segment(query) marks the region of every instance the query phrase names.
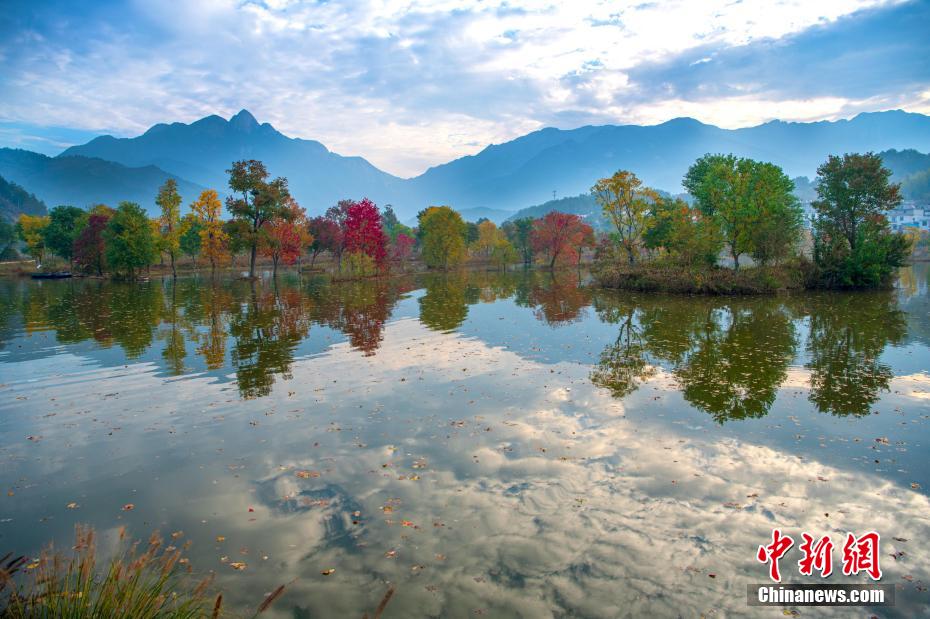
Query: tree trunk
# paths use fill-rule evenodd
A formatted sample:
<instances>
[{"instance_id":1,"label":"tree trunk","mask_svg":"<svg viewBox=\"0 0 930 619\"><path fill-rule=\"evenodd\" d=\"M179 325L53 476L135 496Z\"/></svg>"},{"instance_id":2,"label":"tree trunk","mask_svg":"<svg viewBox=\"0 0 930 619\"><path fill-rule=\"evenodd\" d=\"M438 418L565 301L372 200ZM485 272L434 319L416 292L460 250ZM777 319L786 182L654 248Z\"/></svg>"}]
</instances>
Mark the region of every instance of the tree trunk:
<instances>
[{"instance_id":1,"label":"tree trunk","mask_svg":"<svg viewBox=\"0 0 930 619\"><path fill-rule=\"evenodd\" d=\"M311 271L313 270L315 262L315 260L318 254L317 252L313 252L311 255L311 262L310 267L309 267Z\"/></svg>"},{"instance_id":2,"label":"tree trunk","mask_svg":"<svg viewBox=\"0 0 930 619\"><path fill-rule=\"evenodd\" d=\"M734 262L734 270L737 271L739 270L739 255L735 250L734 248L731 248L731 254L733 258Z\"/></svg>"},{"instance_id":3,"label":"tree trunk","mask_svg":"<svg viewBox=\"0 0 930 619\"><path fill-rule=\"evenodd\" d=\"M276 278L277 274L278 259L277 255L272 257L273 263L273 277Z\"/></svg>"},{"instance_id":4,"label":"tree trunk","mask_svg":"<svg viewBox=\"0 0 930 619\"><path fill-rule=\"evenodd\" d=\"M251 246L250 261L249 277L254 279L255 275L255 266L257 250L257 243L253 242Z\"/></svg>"},{"instance_id":5,"label":"tree trunk","mask_svg":"<svg viewBox=\"0 0 930 619\"><path fill-rule=\"evenodd\" d=\"M171 253L170 254L170 258L172 273L172 277L176 279L177 275L175 263L175 257L173 252Z\"/></svg>"}]
</instances>

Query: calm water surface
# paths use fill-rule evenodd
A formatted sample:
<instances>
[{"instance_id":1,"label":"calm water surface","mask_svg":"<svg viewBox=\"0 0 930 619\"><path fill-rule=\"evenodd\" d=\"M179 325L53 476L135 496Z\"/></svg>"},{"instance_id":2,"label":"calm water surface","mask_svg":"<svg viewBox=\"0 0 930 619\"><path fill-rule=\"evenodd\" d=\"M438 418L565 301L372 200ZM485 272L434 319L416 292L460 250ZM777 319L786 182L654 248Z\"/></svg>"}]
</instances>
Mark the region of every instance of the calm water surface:
<instances>
[{"instance_id":1,"label":"calm water surface","mask_svg":"<svg viewBox=\"0 0 930 619\"><path fill-rule=\"evenodd\" d=\"M0 281L0 550L34 553L49 541L68 548L75 523L91 523L110 545L123 524L135 535L181 533L196 572L216 571L227 601L244 613L280 583L294 581L272 610L275 617L356 617L372 612L391 584L397 588L384 617L463 617L784 616L781 608L747 608L745 584L765 582L767 572L754 555L776 525L800 540L801 531L831 535L839 546L846 532L881 532L883 582L898 585L895 609L799 609L803 616L916 616L930 614L930 450L930 305L926 264L905 270L896 291L864 294L803 294L773 298L696 298L608 292L586 287L570 274L460 274L338 284L293 276L253 283L190 278L132 285L97 281ZM781 563L787 581L798 581L796 548ZM865 581L834 574L830 582Z\"/></svg>"}]
</instances>

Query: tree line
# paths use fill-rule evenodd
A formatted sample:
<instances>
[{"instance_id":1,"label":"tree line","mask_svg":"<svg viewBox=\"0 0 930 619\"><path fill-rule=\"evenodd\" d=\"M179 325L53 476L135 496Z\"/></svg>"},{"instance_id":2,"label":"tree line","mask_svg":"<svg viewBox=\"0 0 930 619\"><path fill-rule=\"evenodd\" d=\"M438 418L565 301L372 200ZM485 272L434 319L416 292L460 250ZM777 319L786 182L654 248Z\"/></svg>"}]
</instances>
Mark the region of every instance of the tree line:
<instances>
[{"instance_id":1,"label":"tree line","mask_svg":"<svg viewBox=\"0 0 930 619\"><path fill-rule=\"evenodd\" d=\"M601 240L597 251L603 263L632 265L645 260L692 268L716 266L722 254L727 254L738 271L742 257L749 256L762 267L802 259L800 248L804 217L792 180L775 164L723 154L708 154L693 162L681 182L692 199L672 198L644 185L632 172L621 170L607 178L600 179L591 189L612 229ZM891 174L878 155L870 153L832 156L818 168L812 227L814 281L828 287L871 287L887 283L897 268L905 263L909 250L909 237L892 232L885 213L901 204L900 186L889 182Z\"/></svg>"}]
</instances>

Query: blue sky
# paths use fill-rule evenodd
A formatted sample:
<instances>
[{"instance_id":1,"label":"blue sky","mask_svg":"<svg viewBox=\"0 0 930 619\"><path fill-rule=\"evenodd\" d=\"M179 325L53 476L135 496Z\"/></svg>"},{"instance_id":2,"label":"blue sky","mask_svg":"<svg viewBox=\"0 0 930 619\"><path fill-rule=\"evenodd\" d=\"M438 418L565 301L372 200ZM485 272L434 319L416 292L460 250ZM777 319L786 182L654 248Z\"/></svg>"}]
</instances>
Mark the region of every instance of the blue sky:
<instances>
[{"instance_id":1,"label":"blue sky","mask_svg":"<svg viewBox=\"0 0 930 619\"><path fill-rule=\"evenodd\" d=\"M572 128L586 124L625 123L650 124L685 115L725 127L749 126L776 118L802 121L851 117L859 112L894 108L930 114L930 1L846 0L713 0L665 2L495 0L448 2L442 0L250 1L236 0L38 1L5 0L0 22L0 144L52 153L101 133L132 137L158 122L191 121L215 112L228 117L244 107L290 136L317 139L340 154L364 156L382 169L405 176L545 126Z\"/></svg>"}]
</instances>

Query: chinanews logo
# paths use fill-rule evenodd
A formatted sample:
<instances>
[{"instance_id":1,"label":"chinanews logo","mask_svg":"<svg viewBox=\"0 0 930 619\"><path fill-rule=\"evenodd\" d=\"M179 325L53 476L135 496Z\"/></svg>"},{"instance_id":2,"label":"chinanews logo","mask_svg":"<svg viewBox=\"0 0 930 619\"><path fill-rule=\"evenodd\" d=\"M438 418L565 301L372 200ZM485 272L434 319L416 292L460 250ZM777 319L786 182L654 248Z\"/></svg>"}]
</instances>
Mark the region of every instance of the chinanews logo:
<instances>
[{"instance_id":1,"label":"chinanews logo","mask_svg":"<svg viewBox=\"0 0 930 619\"><path fill-rule=\"evenodd\" d=\"M860 606L894 606L894 589L893 585L871 584L782 584L782 561L795 546L795 539L776 528L772 531L771 542L758 546L756 557L759 563L767 566L769 579L778 585L755 584L747 586L747 600L750 605ZM844 576L866 576L876 583L882 578L880 559L880 534L874 530L860 535L847 533L841 547L841 571ZM801 555L797 562L797 571L802 576L819 575L821 579L828 579L834 572L834 543L829 535L818 536L804 531L797 549Z\"/></svg>"}]
</instances>

